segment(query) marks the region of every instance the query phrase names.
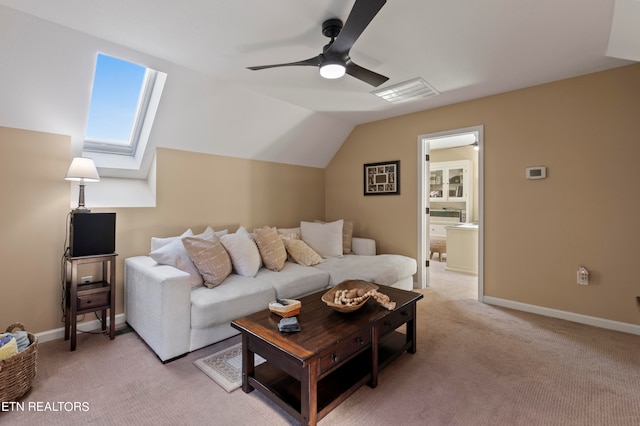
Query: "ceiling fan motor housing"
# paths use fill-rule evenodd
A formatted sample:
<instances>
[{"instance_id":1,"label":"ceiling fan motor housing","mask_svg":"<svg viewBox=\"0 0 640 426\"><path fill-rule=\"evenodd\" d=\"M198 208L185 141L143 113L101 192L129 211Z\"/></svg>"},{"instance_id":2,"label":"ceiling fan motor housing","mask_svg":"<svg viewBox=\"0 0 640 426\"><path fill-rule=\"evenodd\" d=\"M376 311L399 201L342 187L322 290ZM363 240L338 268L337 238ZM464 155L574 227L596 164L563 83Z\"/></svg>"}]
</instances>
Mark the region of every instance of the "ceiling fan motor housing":
<instances>
[{"instance_id":1,"label":"ceiling fan motor housing","mask_svg":"<svg viewBox=\"0 0 640 426\"><path fill-rule=\"evenodd\" d=\"M343 22L338 18L335 18L324 21L322 27L322 34L332 39L332 41L337 37L341 30L343 26Z\"/></svg>"}]
</instances>

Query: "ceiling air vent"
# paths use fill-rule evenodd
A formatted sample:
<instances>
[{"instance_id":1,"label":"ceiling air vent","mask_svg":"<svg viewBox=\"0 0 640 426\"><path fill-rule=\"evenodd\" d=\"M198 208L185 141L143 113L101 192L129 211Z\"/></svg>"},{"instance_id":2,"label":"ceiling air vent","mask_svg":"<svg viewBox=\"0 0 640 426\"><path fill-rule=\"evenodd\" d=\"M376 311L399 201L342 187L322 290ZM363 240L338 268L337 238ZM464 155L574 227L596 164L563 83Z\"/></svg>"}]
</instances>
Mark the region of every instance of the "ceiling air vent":
<instances>
[{"instance_id":1,"label":"ceiling air vent","mask_svg":"<svg viewBox=\"0 0 640 426\"><path fill-rule=\"evenodd\" d=\"M371 93L391 103L398 103L435 96L439 94L439 92L429 85L426 81L421 78L416 78L398 84L373 91Z\"/></svg>"}]
</instances>

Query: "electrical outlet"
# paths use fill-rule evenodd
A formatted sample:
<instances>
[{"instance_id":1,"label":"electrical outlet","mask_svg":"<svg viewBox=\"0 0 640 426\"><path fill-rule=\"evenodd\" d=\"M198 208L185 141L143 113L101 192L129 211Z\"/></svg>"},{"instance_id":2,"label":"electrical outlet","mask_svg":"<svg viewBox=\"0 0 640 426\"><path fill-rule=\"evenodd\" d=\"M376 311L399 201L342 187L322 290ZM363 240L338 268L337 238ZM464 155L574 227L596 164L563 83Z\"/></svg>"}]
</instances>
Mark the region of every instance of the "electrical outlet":
<instances>
[{"instance_id":1,"label":"electrical outlet","mask_svg":"<svg viewBox=\"0 0 640 426\"><path fill-rule=\"evenodd\" d=\"M589 273L587 269L583 266L579 266L577 270L577 284L582 285L588 285L589 283Z\"/></svg>"},{"instance_id":2,"label":"electrical outlet","mask_svg":"<svg viewBox=\"0 0 640 426\"><path fill-rule=\"evenodd\" d=\"M81 283L84 284L90 283L93 282L93 276L84 276L82 277L81 278Z\"/></svg>"}]
</instances>

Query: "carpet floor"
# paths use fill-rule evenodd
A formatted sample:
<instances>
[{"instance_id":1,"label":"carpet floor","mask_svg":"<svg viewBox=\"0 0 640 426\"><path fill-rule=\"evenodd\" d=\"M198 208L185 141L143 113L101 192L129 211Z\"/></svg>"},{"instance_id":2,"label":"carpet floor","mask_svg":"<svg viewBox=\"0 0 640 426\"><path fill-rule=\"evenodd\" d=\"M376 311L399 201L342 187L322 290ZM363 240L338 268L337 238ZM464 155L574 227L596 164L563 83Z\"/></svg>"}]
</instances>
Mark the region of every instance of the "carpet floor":
<instances>
[{"instance_id":1,"label":"carpet floor","mask_svg":"<svg viewBox=\"0 0 640 426\"><path fill-rule=\"evenodd\" d=\"M443 271L444 263L433 260L431 287L420 291L426 296L418 304L418 347L415 355L405 354L380 373L378 386L374 389L363 387L323 419L319 425L594 425L640 425L640 337L478 303L476 278ZM23 425L281 425L297 424L292 418L256 392L245 394L240 390L228 393L197 368L192 361L238 343L238 336L203 349L164 365L134 332L119 334L113 342L100 335L80 334L76 352L70 352L68 342L57 341L40 344L38 352L38 371L33 388L22 400L23 407L4 407L0 415L0 424Z\"/></svg>"}]
</instances>

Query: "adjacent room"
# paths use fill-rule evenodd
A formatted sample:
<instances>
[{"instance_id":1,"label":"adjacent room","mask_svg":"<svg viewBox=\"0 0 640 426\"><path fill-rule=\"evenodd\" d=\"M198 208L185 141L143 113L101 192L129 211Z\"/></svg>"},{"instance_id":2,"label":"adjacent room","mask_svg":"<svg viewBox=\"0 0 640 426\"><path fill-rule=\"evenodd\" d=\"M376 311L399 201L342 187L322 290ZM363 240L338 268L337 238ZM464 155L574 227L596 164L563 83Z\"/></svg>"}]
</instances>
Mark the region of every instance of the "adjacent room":
<instances>
[{"instance_id":1,"label":"adjacent room","mask_svg":"<svg viewBox=\"0 0 640 426\"><path fill-rule=\"evenodd\" d=\"M1 279L0 338L0 422L15 425L63 424L466 425L634 425L640 423L640 287L634 269L640 232L637 222L640 143L640 0L535 2L466 2L359 0L186 1L0 0L0 238Z\"/></svg>"}]
</instances>

